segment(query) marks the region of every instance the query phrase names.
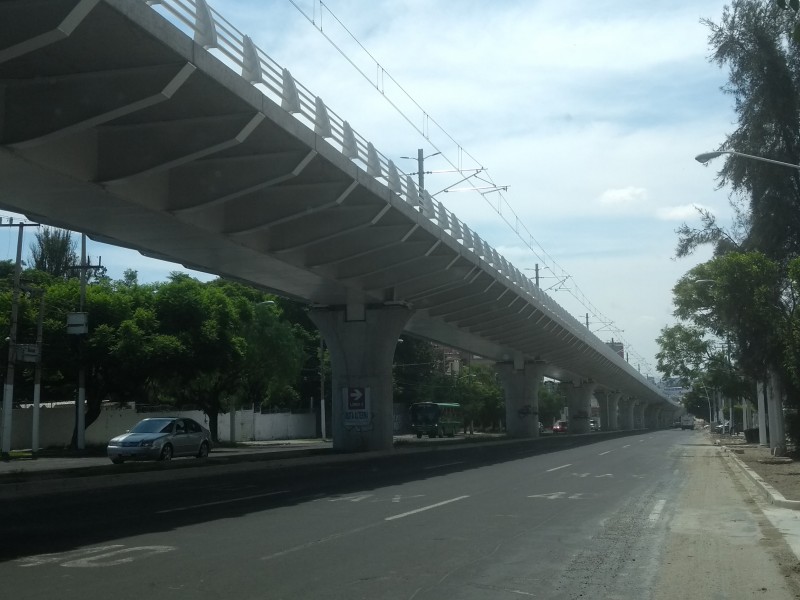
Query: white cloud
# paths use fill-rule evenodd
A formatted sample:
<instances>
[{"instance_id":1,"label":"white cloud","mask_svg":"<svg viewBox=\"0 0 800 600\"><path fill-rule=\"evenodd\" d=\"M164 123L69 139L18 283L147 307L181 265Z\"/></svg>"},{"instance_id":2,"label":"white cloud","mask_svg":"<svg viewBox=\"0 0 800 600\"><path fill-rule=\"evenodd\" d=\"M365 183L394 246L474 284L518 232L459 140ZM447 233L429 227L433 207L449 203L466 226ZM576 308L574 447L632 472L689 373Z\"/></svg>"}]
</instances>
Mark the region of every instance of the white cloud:
<instances>
[{"instance_id":1,"label":"white cloud","mask_svg":"<svg viewBox=\"0 0 800 600\"><path fill-rule=\"evenodd\" d=\"M606 206L617 206L626 207L636 205L640 205L646 202L648 198L647 190L643 188L632 186L628 186L624 188L610 189L602 193L598 199L599 203Z\"/></svg>"},{"instance_id":2,"label":"white cloud","mask_svg":"<svg viewBox=\"0 0 800 600\"><path fill-rule=\"evenodd\" d=\"M656 212L658 218L663 220L674 221L689 221L698 219L699 217L698 209L711 210L707 207L696 204L691 204L689 205L685 205L665 207L659 208Z\"/></svg>"}]
</instances>

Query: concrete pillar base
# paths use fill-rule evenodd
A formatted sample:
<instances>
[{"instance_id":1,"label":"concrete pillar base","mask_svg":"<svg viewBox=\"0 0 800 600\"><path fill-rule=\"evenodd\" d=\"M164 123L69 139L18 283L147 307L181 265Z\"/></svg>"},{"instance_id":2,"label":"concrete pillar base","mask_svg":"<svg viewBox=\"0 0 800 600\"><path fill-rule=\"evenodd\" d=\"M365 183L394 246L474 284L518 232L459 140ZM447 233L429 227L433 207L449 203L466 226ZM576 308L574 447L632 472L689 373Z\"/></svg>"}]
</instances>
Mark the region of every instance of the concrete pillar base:
<instances>
[{"instance_id":1,"label":"concrete pillar base","mask_svg":"<svg viewBox=\"0 0 800 600\"><path fill-rule=\"evenodd\" d=\"M573 383L562 383L562 389L566 396L569 413L569 433L587 433L590 431L589 426L589 421L591 409L591 398L595 388L596 384L589 382L583 382L577 385Z\"/></svg>"},{"instance_id":2,"label":"concrete pillar base","mask_svg":"<svg viewBox=\"0 0 800 600\"><path fill-rule=\"evenodd\" d=\"M505 394L506 416L506 432L510 437L519 438L531 438L538 437L539 433L538 422L538 392L542 379L545 366L543 362L525 362L521 364L507 363L496 363L496 369L501 379Z\"/></svg>"},{"instance_id":3,"label":"concrete pillar base","mask_svg":"<svg viewBox=\"0 0 800 600\"><path fill-rule=\"evenodd\" d=\"M393 449L392 363L398 338L412 314L411 310L402 306L379 306L349 305L345 307L313 308L308 315L321 331L330 353L332 373L332 424L333 446L335 451L352 452Z\"/></svg>"}]
</instances>

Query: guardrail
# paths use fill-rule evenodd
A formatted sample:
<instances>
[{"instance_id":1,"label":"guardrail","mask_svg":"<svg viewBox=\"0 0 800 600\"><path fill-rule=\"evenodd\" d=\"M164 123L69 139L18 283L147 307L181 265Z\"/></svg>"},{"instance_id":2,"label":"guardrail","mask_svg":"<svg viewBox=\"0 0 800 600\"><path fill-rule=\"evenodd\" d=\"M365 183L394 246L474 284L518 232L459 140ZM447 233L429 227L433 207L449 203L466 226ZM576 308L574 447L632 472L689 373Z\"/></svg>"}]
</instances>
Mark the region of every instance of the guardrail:
<instances>
[{"instance_id":1,"label":"guardrail","mask_svg":"<svg viewBox=\"0 0 800 600\"><path fill-rule=\"evenodd\" d=\"M631 375L646 383L655 391L661 392L521 272L427 192L420 194L411 176L399 170L393 162L377 151L373 145L353 130L349 123L327 107L321 99L293 78L289 70L281 66L254 44L251 38L240 31L203 0L141 0L153 8L202 46L317 134L326 139L345 156L356 162L372 177L384 180L388 188L453 239L497 271L523 296L535 301L533 305L546 311L549 317L563 325L568 331L581 336L588 345L613 362L621 362Z\"/></svg>"}]
</instances>

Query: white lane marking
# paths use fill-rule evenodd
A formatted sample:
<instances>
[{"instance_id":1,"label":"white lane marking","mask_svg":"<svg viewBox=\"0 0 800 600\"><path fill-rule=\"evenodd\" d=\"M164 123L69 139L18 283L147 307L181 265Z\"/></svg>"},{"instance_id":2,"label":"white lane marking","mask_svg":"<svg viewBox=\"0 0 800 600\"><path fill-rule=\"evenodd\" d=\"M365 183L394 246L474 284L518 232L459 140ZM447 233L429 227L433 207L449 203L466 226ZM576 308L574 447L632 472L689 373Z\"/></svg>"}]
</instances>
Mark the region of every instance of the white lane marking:
<instances>
[{"instance_id":1,"label":"white lane marking","mask_svg":"<svg viewBox=\"0 0 800 600\"><path fill-rule=\"evenodd\" d=\"M159 511L155 514L163 514L194 509L217 505L227 504L271 496L281 494L288 493L290 490L284 490L273 492L248 496L200 504L193 505L171 509L167 509Z\"/></svg>"},{"instance_id":2,"label":"white lane marking","mask_svg":"<svg viewBox=\"0 0 800 600\"><path fill-rule=\"evenodd\" d=\"M630 446L630 444L626 445L625 445L621 448L629 448Z\"/></svg>"},{"instance_id":3,"label":"white lane marking","mask_svg":"<svg viewBox=\"0 0 800 600\"><path fill-rule=\"evenodd\" d=\"M612 452L613 451L607 451L603 452L597 455L600 456L606 455L608 454Z\"/></svg>"},{"instance_id":4,"label":"white lane marking","mask_svg":"<svg viewBox=\"0 0 800 600\"><path fill-rule=\"evenodd\" d=\"M418 513L445 505L468 498L470 495L465 495L454 498L421 508L385 518L386 521L396 520L402 518Z\"/></svg>"},{"instance_id":5,"label":"white lane marking","mask_svg":"<svg viewBox=\"0 0 800 600\"><path fill-rule=\"evenodd\" d=\"M344 496L340 496L326 499L330 502L348 501L351 502L359 502L373 496L373 494L363 494L365 495Z\"/></svg>"},{"instance_id":6,"label":"white lane marking","mask_svg":"<svg viewBox=\"0 0 800 600\"><path fill-rule=\"evenodd\" d=\"M119 544L89 548L61 553L39 555L17 560L21 567L34 567L57 562L61 567L74 568L91 568L115 566L132 562L140 558L177 550L175 546L149 546L127 547Z\"/></svg>"},{"instance_id":7,"label":"white lane marking","mask_svg":"<svg viewBox=\"0 0 800 600\"><path fill-rule=\"evenodd\" d=\"M607 474L595 475L595 478L605 478L607 477L612 478L614 477L613 474L605 473Z\"/></svg>"},{"instance_id":8,"label":"white lane marking","mask_svg":"<svg viewBox=\"0 0 800 600\"><path fill-rule=\"evenodd\" d=\"M546 472L550 472L565 468L572 466L571 462L570 464L567 464L557 467L546 470Z\"/></svg>"},{"instance_id":9,"label":"white lane marking","mask_svg":"<svg viewBox=\"0 0 800 600\"><path fill-rule=\"evenodd\" d=\"M596 496L597 495L586 493L576 493L569 495L565 492L554 492L552 493L529 495L528 498L544 498L549 500L564 499L577 500L584 499L588 499Z\"/></svg>"},{"instance_id":10,"label":"white lane marking","mask_svg":"<svg viewBox=\"0 0 800 600\"><path fill-rule=\"evenodd\" d=\"M138 558L174 551L178 548L172 546L142 546L138 547L125 548L102 554L70 561L61 564L62 567L75 568L91 568L115 566L132 562Z\"/></svg>"},{"instance_id":11,"label":"white lane marking","mask_svg":"<svg viewBox=\"0 0 800 600\"><path fill-rule=\"evenodd\" d=\"M456 461L458 462L454 462L436 465L425 467L424 470L429 470L443 468L457 465L462 464L466 461Z\"/></svg>"},{"instance_id":12,"label":"white lane marking","mask_svg":"<svg viewBox=\"0 0 800 600\"><path fill-rule=\"evenodd\" d=\"M652 511L648 517L648 519L652 524L658 521L660 517L664 507L666 503L666 499L662 499L657 501Z\"/></svg>"},{"instance_id":13,"label":"white lane marking","mask_svg":"<svg viewBox=\"0 0 800 600\"><path fill-rule=\"evenodd\" d=\"M335 540L360 533L376 527L379 523L374 523L363 526L350 530L337 533L290 548L261 557L260 560L264 561L283 556L300 551Z\"/></svg>"},{"instance_id":14,"label":"white lane marking","mask_svg":"<svg viewBox=\"0 0 800 600\"><path fill-rule=\"evenodd\" d=\"M125 547L121 544L115 544L113 545L101 546L60 553L41 554L22 558L17 560L21 567L33 567L51 563L83 557L119 549Z\"/></svg>"}]
</instances>

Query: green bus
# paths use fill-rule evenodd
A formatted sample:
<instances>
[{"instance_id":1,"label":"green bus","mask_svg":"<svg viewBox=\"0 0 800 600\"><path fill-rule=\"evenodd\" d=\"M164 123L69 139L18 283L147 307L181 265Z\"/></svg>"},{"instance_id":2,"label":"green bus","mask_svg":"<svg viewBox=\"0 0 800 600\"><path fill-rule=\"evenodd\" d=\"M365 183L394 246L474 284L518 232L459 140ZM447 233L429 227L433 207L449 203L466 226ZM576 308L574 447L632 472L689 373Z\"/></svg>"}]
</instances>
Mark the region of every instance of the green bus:
<instances>
[{"instance_id":1,"label":"green bus","mask_svg":"<svg viewBox=\"0 0 800 600\"><path fill-rule=\"evenodd\" d=\"M445 436L454 437L457 431L463 424L462 410L459 403L445 403L420 402L410 405L410 415L411 427L419 439L425 434L432 438Z\"/></svg>"}]
</instances>

